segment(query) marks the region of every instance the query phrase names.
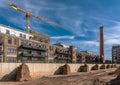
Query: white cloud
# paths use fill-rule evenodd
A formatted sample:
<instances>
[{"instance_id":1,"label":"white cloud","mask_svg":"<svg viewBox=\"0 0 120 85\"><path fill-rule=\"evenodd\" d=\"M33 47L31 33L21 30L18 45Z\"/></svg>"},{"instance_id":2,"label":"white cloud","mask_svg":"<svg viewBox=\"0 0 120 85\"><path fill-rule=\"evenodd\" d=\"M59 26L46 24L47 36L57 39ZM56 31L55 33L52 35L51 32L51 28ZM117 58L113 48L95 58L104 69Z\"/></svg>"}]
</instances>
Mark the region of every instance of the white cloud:
<instances>
[{"instance_id":1,"label":"white cloud","mask_svg":"<svg viewBox=\"0 0 120 85\"><path fill-rule=\"evenodd\" d=\"M88 45L93 45L98 47L99 46L99 42L93 41L85 41L81 42L84 43Z\"/></svg>"},{"instance_id":2,"label":"white cloud","mask_svg":"<svg viewBox=\"0 0 120 85\"><path fill-rule=\"evenodd\" d=\"M108 28L105 28L105 44L107 45L111 45L120 44L120 22L118 23L117 21L116 25Z\"/></svg>"},{"instance_id":3,"label":"white cloud","mask_svg":"<svg viewBox=\"0 0 120 85\"><path fill-rule=\"evenodd\" d=\"M105 41L106 46L107 45L111 45L120 44L120 39L109 39Z\"/></svg>"},{"instance_id":4,"label":"white cloud","mask_svg":"<svg viewBox=\"0 0 120 85\"><path fill-rule=\"evenodd\" d=\"M72 36L68 36L67 35L63 36L54 36L50 38L52 39L74 39L76 37Z\"/></svg>"},{"instance_id":5,"label":"white cloud","mask_svg":"<svg viewBox=\"0 0 120 85\"><path fill-rule=\"evenodd\" d=\"M71 41L73 45L75 45L78 49L79 50L86 50L91 51L96 54L99 54L99 42L95 41L91 41L87 40L89 41L85 40L87 41L83 40L85 41Z\"/></svg>"}]
</instances>

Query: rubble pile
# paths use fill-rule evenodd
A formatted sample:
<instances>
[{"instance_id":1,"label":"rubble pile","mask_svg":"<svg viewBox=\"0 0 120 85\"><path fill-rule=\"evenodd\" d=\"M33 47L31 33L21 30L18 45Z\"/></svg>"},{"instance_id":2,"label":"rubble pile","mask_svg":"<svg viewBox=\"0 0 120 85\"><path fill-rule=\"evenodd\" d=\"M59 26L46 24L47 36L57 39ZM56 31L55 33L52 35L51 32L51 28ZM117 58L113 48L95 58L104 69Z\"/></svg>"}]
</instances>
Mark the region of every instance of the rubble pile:
<instances>
[{"instance_id":1,"label":"rubble pile","mask_svg":"<svg viewBox=\"0 0 120 85\"><path fill-rule=\"evenodd\" d=\"M114 72L112 73L117 75L117 77L115 79L110 81L111 85L120 85L120 67Z\"/></svg>"}]
</instances>

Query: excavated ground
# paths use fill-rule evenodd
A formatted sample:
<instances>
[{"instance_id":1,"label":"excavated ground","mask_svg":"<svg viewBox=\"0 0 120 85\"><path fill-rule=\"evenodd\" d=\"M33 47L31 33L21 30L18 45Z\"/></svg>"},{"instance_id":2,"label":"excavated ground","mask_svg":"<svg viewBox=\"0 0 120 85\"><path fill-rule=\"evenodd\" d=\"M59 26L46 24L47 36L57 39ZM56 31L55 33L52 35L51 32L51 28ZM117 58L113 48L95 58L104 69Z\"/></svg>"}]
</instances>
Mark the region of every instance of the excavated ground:
<instances>
[{"instance_id":1,"label":"excavated ground","mask_svg":"<svg viewBox=\"0 0 120 85\"><path fill-rule=\"evenodd\" d=\"M117 69L113 68L112 69L100 70L96 71L86 72L75 73L68 75L57 75L49 76L45 76L41 78L35 79L30 81L22 82L0 82L0 85L114 85L107 82L109 82L117 77L117 75L115 74L111 74L110 76L110 73L115 71Z\"/></svg>"}]
</instances>

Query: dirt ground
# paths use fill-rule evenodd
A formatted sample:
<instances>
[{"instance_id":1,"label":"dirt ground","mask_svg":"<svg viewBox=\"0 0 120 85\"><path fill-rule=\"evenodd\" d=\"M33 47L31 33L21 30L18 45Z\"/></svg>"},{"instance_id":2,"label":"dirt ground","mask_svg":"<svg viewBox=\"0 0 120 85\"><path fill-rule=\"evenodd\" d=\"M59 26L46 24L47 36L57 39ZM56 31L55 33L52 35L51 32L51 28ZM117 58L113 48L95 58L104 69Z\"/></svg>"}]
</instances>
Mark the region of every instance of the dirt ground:
<instances>
[{"instance_id":1,"label":"dirt ground","mask_svg":"<svg viewBox=\"0 0 120 85\"><path fill-rule=\"evenodd\" d=\"M108 74L116 70L114 67L114 69L100 70L96 71L86 72L75 73L68 75L57 75L49 76L45 76L41 78L30 80L32 81L20 82L0 82L0 85L110 85L112 85L108 83L106 84L106 82L108 82L116 78L118 76L116 75L110 75Z\"/></svg>"}]
</instances>

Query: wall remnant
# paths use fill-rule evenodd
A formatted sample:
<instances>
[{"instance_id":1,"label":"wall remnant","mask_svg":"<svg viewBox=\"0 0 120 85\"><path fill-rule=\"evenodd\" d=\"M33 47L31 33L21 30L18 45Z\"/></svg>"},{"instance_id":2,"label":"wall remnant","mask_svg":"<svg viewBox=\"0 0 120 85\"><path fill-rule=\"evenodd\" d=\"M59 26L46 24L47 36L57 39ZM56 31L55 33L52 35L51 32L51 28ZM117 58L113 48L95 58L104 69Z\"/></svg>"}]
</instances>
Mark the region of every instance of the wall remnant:
<instances>
[{"instance_id":1,"label":"wall remnant","mask_svg":"<svg viewBox=\"0 0 120 85\"><path fill-rule=\"evenodd\" d=\"M27 81L31 79L30 72L28 66L24 63L22 64L17 68L17 72L16 81Z\"/></svg>"}]
</instances>

